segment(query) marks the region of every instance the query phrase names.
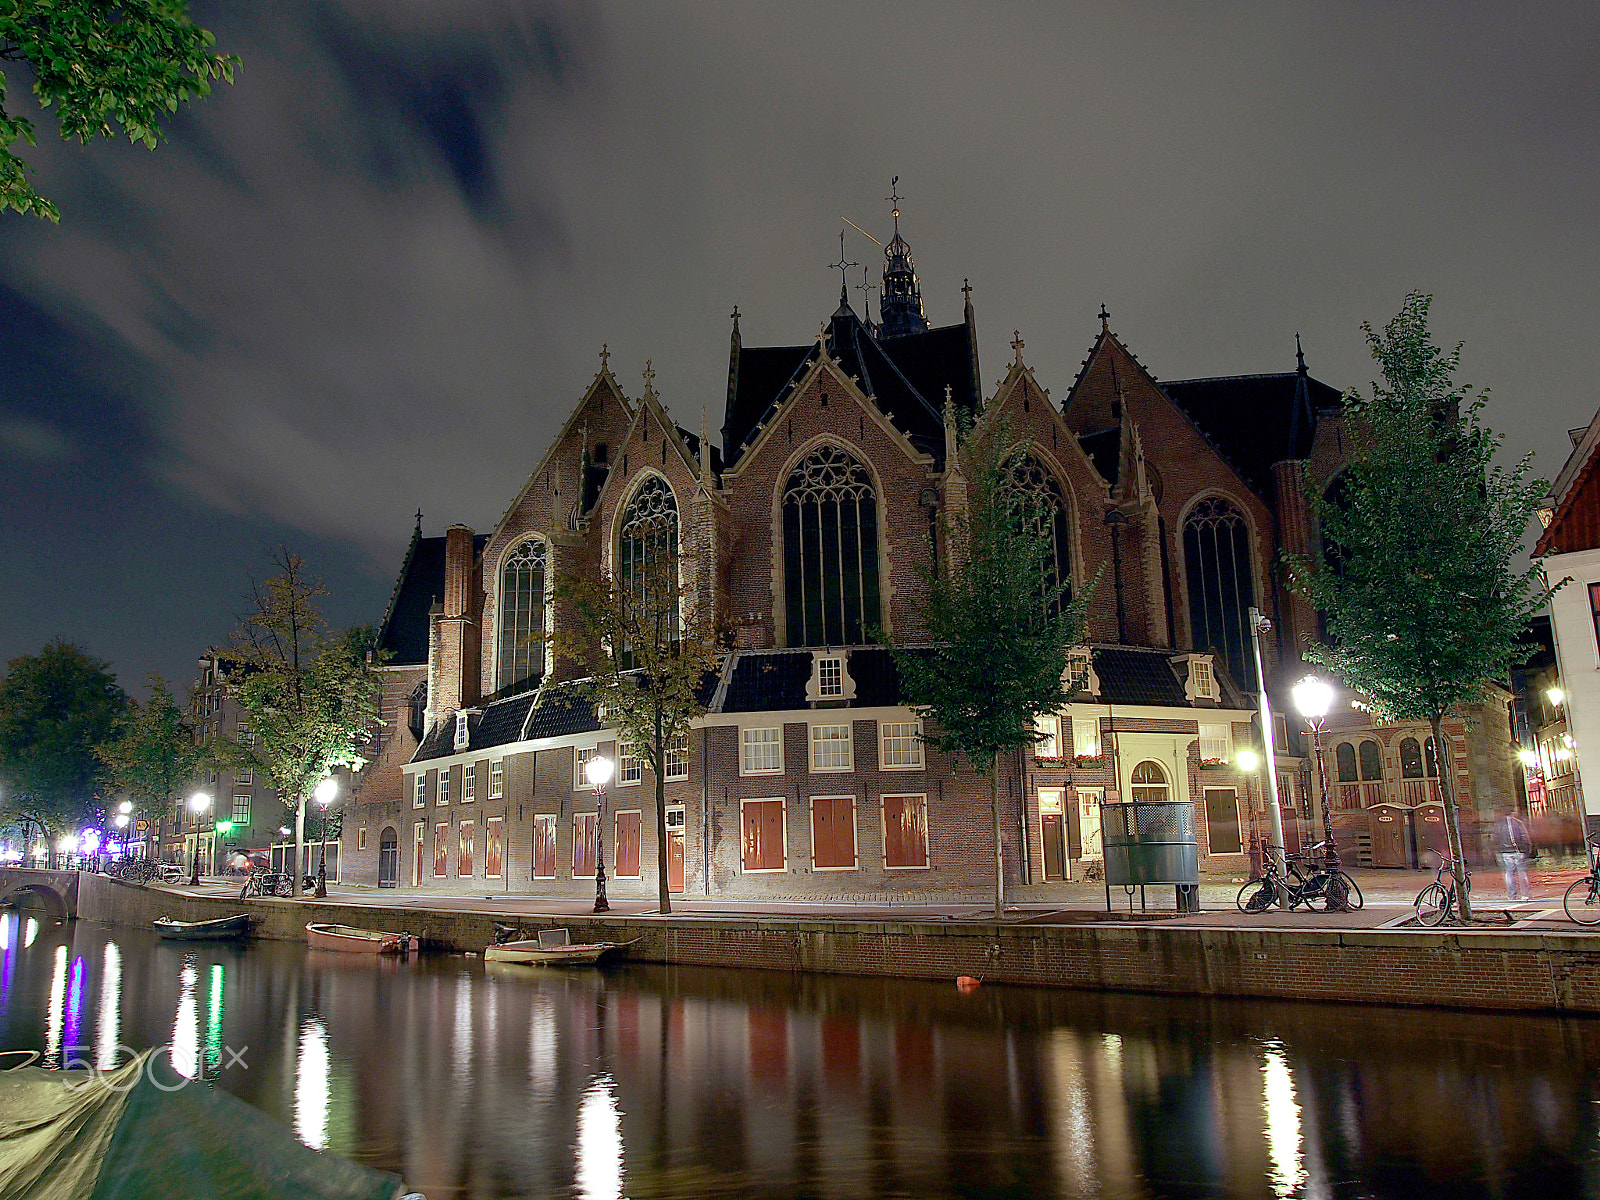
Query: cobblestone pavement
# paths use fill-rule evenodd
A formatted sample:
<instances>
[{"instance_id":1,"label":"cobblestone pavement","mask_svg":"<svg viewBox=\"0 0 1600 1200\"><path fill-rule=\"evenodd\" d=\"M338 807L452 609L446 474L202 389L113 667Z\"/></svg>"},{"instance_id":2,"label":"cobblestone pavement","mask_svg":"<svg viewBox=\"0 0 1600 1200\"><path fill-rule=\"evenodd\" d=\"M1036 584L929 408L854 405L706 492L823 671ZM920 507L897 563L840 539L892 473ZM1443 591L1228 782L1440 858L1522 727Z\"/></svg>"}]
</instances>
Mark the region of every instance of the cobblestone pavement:
<instances>
[{"instance_id":1,"label":"cobblestone pavement","mask_svg":"<svg viewBox=\"0 0 1600 1200\"><path fill-rule=\"evenodd\" d=\"M1008 891L1005 921L1025 924L1156 923L1194 928L1280 928L1363 929L1415 927L1413 901L1418 892L1434 879L1433 871L1357 870L1350 872L1365 896L1364 908L1353 913L1268 912L1254 915L1239 912L1234 900L1245 876L1205 876L1200 884L1201 913L1177 914L1174 889L1168 885L1147 887L1142 910L1139 895L1112 888L1109 912L1104 885L1083 883L1017 886ZM770 916L838 921L936 922L993 920L993 902L970 896L920 899L913 904L882 893L822 900L799 896L777 896L755 901L688 895L673 896L673 915L736 919ZM579 916L592 914L593 899L434 889L390 889L329 885L329 901L349 905L487 912L516 916ZM1534 900L1514 905L1505 899L1499 870L1479 870L1474 877L1475 914L1483 928L1586 932L1565 917L1561 898L1568 884L1583 873L1580 865L1552 865L1552 869L1531 872ZM643 918L658 915L654 899L610 898L611 915ZM169 888L179 894L235 895L239 880L206 878L196 890L182 883Z\"/></svg>"}]
</instances>

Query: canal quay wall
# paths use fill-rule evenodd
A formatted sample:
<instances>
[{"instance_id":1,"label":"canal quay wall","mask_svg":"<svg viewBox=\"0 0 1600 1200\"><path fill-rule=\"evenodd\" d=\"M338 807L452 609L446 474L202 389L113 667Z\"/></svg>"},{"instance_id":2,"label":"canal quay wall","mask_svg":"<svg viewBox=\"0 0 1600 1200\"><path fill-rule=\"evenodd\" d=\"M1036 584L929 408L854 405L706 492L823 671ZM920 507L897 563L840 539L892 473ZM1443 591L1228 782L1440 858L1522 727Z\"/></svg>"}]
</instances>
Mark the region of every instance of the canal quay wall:
<instances>
[{"instance_id":1,"label":"canal quay wall","mask_svg":"<svg viewBox=\"0 0 1600 1200\"><path fill-rule=\"evenodd\" d=\"M78 892L79 919L146 929L157 916L193 922L250 911L256 937L303 942L307 922L343 923L413 933L430 949L478 954L491 940L496 919L531 930L563 925L574 940L631 942L630 960L655 963L902 978L951 980L964 974L991 983L1214 997L1241 997L1542 1012L1600 1013L1600 938L1579 933L1541 932L1223 928L1147 924L1012 924L715 916L547 916L304 900L251 899L186 895L85 875Z\"/></svg>"}]
</instances>

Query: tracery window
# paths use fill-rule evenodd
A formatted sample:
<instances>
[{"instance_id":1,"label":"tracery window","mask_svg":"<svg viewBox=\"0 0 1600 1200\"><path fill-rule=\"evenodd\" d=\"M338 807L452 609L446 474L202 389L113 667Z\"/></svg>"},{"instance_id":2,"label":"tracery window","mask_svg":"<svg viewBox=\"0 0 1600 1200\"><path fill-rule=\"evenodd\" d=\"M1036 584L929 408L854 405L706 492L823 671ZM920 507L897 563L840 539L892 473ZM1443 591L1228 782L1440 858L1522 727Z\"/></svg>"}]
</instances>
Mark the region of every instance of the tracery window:
<instances>
[{"instance_id":1,"label":"tracery window","mask_svg":"<svg viewBox=\"0 0 1600 1200\"><path fill-rule=\"evenodd\" d=\"M1249 528L1244 516L1221 497L1210 497L1195 505L1184 527L1185 568L1188 585L1192 641L1195 648L1213 647L1220 652L1233 679L1249 690L1255 690L1255 672L1250 647L1248 611L1254 600Z\"/></svg>"},{"instance_id":2,"label":"tracery window","mask_svg":"<svg viewBox=\"0 0 1600 1200\"><path fill-rule=\"evenodd\" d=\"M1416 738L1407 737L1400 742L1400 759L1402 778L1409 779L1426 778L1436 778L1439 774L1435 742L1430 736L1420 745Z\"/></svg>"},{"instance_id":3,"label":"tracery window","mask_svg":"<svg viewBox=\"0 0 1600 1200\"><path fill-rule=\"evenodd\" d=\"M865 642L880 622L880 571L878 555L877 502L869 474L863 465L838 446L822 445L808 455L790 476L782 498L787 644L791 646L851 645Z\"/></svg>"},{"instance_id":4,"label":"tracery window","mask_svg":"<svg viewBox=\"0 0 1600 1200\"><path fill-rule=\"evenodd\" d=\"M543 674L545 659L544 638L548 627L547 554L545 543L535 538L515 546L505 558L501 571L500 592L498 689L503 690L538 679Z\"/></svg>"},{"instance_id":5,"label":"tracery window","mask_svg":"<svg viewBox=\"0 0 1600 1200\"><path fill-rule=\"evenodd\" d=\"M1043 586L1053 612L1057 612L1071 601L1071 539L1070 516L1060 486L1051 474L1031 456L1024 455L1017 462L1005 487L1009 493L1028 502L1038 517L1037 534L1049 536L1050 547L1042 564Z\"/></svg>"},{"instance_id":6,"label":"tracery window","mask_svg":"<svg viewBox=\"0 0 1600 1200\"><path fill-rule=\"evenodd\" d=\"M1382 767L1380 747L1375 740L1368 739L1362 741L1359 748L1360 768L1360 776L1363 781L1377 781L1382 779Z\"/></svg>"},{"instance_id":7,"label":"tracery window","mask_svg":"<svg viewBox=\"0 0 1600 1200\"><path fill-rule=\"evenodd\" d=\"M679 629L679 615L676 602L679 541L679 517L675 496L666 479L651 474L635 492L624 511L618 546L618 576L625 590L646 613L660 612L668 627L661 632L669 640L675 639Z\"/></svg>"}]
</instances>

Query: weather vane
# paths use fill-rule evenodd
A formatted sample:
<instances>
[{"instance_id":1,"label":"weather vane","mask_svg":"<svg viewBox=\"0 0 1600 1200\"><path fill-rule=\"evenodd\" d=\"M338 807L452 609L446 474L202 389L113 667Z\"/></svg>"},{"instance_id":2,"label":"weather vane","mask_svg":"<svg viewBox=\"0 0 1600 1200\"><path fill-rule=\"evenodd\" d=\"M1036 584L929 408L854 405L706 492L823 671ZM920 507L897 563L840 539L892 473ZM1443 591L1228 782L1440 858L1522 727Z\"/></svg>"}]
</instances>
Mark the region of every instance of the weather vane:
<instances>
[{"instance_id":1,"label":"weather vane","mask_svg":"<svg viewBox=\"0 0 1600 1200\"><path fill-rule=\"evenodd\" d=\"M846 275L847 268L862 265L857 262L846 260L844 248L845 232L841 229L840 236L840 260L830 266L841 271L841 295L847 297L848 287Z\"/></svg>"}]
</instances>

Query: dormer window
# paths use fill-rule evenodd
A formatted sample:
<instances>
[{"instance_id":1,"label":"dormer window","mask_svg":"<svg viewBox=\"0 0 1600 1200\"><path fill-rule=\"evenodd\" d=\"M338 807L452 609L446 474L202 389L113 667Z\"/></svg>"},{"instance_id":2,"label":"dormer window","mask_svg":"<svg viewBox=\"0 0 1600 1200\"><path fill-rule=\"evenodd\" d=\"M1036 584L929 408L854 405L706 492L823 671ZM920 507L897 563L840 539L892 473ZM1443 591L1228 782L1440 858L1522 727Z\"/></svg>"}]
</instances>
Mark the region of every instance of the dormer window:
<instances>
[{"instance_id":1,"label":"dormer window","mask_svg":"<svg viewBox=\"0 0 1600 1200\"><path fill-rule=\"evenodd\" d=\"M835 651L813 651L811 676L806 689L806 699L814 705L824 707L841 706L856 697L856 687L848 668L847 653Z\"/></svg>"},{"instance_id":2,"label":"dormer window","mask_svg":"<svg viewBox=\"0 0 1600 1200\"><path fill-rule=\"evenodd\" d=\"M1088 646L1074 647L1070 652L1067 668L1063 675L1063 682L1074 691L1075 696L1097 697L1100 693L1100 681L1094 668L1092 651Z\"/></svg>"},{"instance_id":3,"label":"dormer window","mask_svg":"<svg viewBox=\"0 0 1600 1200\"><path fill-rule=\"evenodd\" d=\"M467 749L469 741L469 714L465 711L461 711L455 714L454 749L458 751Z\"/></svg>"},{"instance_id":4,"label":"dormer window","mask_svg":"<svg viewBox=\"0 0 1600 1200\"><path fill-rule=\"evenodd\" d=\"M1190 678L1195 698L1216 699L1215 679L1210 659L1192 659L1190 663Z\"/></svg>"}]
</instances>

